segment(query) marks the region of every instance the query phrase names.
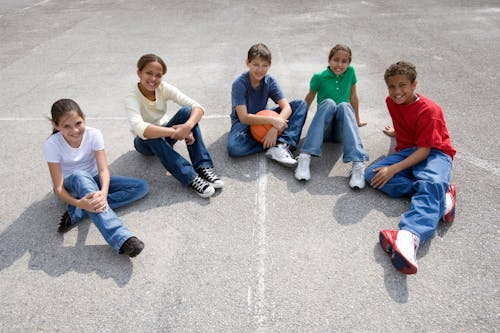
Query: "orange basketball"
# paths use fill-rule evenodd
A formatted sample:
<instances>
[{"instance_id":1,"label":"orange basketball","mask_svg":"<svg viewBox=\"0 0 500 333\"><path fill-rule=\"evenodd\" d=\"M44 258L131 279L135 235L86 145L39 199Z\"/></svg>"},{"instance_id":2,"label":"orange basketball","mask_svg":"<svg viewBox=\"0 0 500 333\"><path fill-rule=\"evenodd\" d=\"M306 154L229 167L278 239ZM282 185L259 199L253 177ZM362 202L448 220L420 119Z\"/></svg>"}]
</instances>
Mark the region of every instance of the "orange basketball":
<instances>
[{"instance_id":1,"label":"orange basketball","mask_svg":"<svg viewBox=\"0 0 500 333\"><path fill-rule=\"evenodd\" d=\"M271 124L262 124L258 125L251 125L250 127L250 131L252 135L255 140L261 143L263 142L264 138L268 131L272 126ZM258 112L255 115L262 116L278 117L280 115L276 112L271 110L262 110ZM278 131L278 135L282 135L282 131Z\"/></svg>"}]
</instances>

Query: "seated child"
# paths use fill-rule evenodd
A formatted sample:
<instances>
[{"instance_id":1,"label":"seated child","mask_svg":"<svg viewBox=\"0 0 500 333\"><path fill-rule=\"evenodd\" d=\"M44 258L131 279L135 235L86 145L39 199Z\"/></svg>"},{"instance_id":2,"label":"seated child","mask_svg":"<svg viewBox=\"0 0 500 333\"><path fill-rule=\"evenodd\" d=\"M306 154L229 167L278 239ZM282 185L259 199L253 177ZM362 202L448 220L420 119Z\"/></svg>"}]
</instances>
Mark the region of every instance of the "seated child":
<instances>
[{"instance_id":1,"label":"seated child","mask_svg":"<svg viewBox=\"0 0 500 333\"><path fill-rule=\"evenodd\" d=\"M380 243L384 251L388 253L395 268L405 274L415 274L418 269L416 255L420 243L433 237L440 220L450 223L454 220L455 212L456 186L449 183L452 169L452 160L456 152L451 143L442 110L435 102L420 94L415 93L417 82L416 66L408 62L400 61L390 66L385 72L384 78L388 88L388 96L386 101L393 125L385 128L385 132L396 137L396 152L367 168L365 176L370 185L393 197L411 197L409 210L402 215L399 225L399 230L382 230L379 234Z\"/></svg>"},{"instance_id":2,"label":"seated child","mask_svg":"<svg viewBox=\"0 0 500 333\"><path fill-rule=\"evenodd\" d=\"M314 74L310 81L310 89L305 98L308 109L317 94L317 110L312 121L298 157L298 165L295 172L295 179L308 181L311 177L309 168L311 156L321 156L323 142L328 141L343 142L343 163L352 162L352 169L349 184L351 188L357 188L361 189L365 187L364 172L364 163L369 157L363 146L358 128L367 124L361 121L359 115L359 102L356 90L357 79L354 68L351 64L352 52L348 46L337 44L330 51L327 68L321 72Z\"/></svg>"},{"instance_id":3,"label":"seated child","mask_svg":"<svg viewBox=\"0 0 500 333\"><path fill-rule=\"evenodd\" d=\"M271 65L271 53L265 44L255 44L249 49L246 63L249 70L240 75L232 84L232 111L231 116L232 124L228 140L228 154L232 157L246 156L266 150L266 156L286 166L295 166L297 162L290 153L289 148L295 148L298 144L307 113L306 103L302 100L296 100L288 102L276 80L267 73ZM269 124L273 126L267 133L262 144L255 140L250 133L250 126L255 124ZM275 118L271 117L258 116L254 115L261 110L268 109L267 104L269 97L279 106L271 110L279 112L279 117ZM281 135L277 135L279 131L283 131Z\"/></svg>"},{"instance_id":4,"label":"seated child","mask_svg":"<svg viewBox=\"0 0 500 333\"><path fill-rule=\"evenodd\" d=\"M54 128L53 133L44 144L44 155L48 165L55 193L62 201L68 204L67 211L63 214L58 231L62 233L67 231L75 224L86 217L90 217L106 241L111 246L119 253L134 257L140 253L144 247L144 243L132 234L123 224L113 210L135 201L145 196L149 190L149 185L144 180L120 176L110 176L104 146L103 136L100 131L85 124L85 117L78 104L70 99L61 99L54 103L51 110L51 120Z\"/></svg>"},{"instance_id":5,"label":"seated child","mask_svg":"<svg viewBox=\"0 0 500 333\"><path fill-rule=\"evenodd\" d=\"M125 100L125 108L132 131L135 135L134 146L139 153L149 156L153 155L157 157L165 168L170 173L185 186L191 186L198 195L204 198L209 198L215 193L215 189L224 187L224 182L214 173L214 164L203 140L199 123L205 111L203 107L174 86L164 81L163 77L167 71L167 67L164 61L158 56L154 54L146 54L139 59L137 65L137 73L139 80ZM173 149L177 141L186 141L190 162ZM167 115L167 104L168 100L182 106L170 119Z\"/></svg>"}]
</instances>

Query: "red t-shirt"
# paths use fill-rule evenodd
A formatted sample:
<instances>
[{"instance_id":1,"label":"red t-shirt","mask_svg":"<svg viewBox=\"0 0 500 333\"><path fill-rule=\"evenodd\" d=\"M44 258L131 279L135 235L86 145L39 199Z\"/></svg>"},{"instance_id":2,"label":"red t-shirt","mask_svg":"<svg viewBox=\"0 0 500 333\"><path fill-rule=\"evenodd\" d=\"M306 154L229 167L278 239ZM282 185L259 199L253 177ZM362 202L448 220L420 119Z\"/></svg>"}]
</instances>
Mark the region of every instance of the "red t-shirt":
<instances>
[{"instance_id":1,"label":"red t-shirt","mask_svg":"<svg viewBox=\"0 0 500 333\"><path fill-rule=\"evenodd\" d=\"M456 152L452 145L446 125L441 107L423 95L418 94L419 99L411 104L401 105L394 103L390 97L385 98L391 116L396 135L396 146L395 150L399 151L406 148L417 147L427 147L437 149L448 155L453 159Z\"/></svg>"}]
</instances>

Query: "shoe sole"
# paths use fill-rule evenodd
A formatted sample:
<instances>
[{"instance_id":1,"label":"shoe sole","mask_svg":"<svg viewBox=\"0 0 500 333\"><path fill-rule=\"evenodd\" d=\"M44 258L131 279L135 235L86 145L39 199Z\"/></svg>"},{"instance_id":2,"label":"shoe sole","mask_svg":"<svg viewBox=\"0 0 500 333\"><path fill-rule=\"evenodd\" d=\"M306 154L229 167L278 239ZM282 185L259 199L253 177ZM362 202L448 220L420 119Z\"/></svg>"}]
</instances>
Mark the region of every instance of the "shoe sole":
<instances>
[{"instance_id":1,"label":"shoe sole","mask_svg":"<svg viewBox=\"0 0 500 333\"><path fill-rule=\"evenodd\" d=\"M212 196L215 192L215 189L212 185L212 188L210 192L206 193L202 193L196 192L200 197L204 198L208 198Z\"/></svg>"},{"instance_id":2,"label":"shoe sole","mask_svg":"<svg viewBox=\"0 0 500 333\"><path fill-rule=\"evenodd\" d=\"M391 262L396 269L402 273L410 275L417 273L417 267L416 267L405 259L399 252L395 251L390 240L386 238L384 234L381 231L379 234L379 241L382 248L389 256L391 258Z\"/></svg>"},{"instance_id":3,"label":"shoe sole","mask_svg":"<svg viewBox=\"0 0 500 333\"><path fill-rule=\"evenodd\" d=\"M209 182L210 185L215 189L219 189L224 187L224 183L213 183Z\"/></svg>"},{"instance_id":4,"label":"shoe sole","mask_svg":"<svg viewBox=\"0 0 500 333\"><path fill-rule=\"evenodd\" d=\"M289 163L280 161L274 158L273 157L271 154L267 154L266 152L265 156L270 159L284 166L291 167L295 167L299 164L298 163L295 159L294 161L296 162Z\"/></svg>"},{"instance_id":5,"label":"shoe sole","mask_svg":"<svg viewBox=\"0 0 500 333\"><path fill-rule=\"evenodd\" d=\"M365 185L361 186L356 185L352 186L350 183L349 185L352 189L356 189L360 190L365 188Z\"/></svg>"},{"instance_id":6,"label":"shoe sole","mask_svg":"<svg viewBox=\"0 0 500 333\"><path fill-rule=\"evenodd\" d=\"M295 179L299 181L306 181L310 180L311 177L310 176L308 177L297 177L295 174Z\"/></svg>"},{"instance_id":7,"label":"shoe sole","mask_svg":"<svg viewBox=\"0 0 500 333\"><path fill-rule=\"evenodd\" d=\"M451 223L453 222L455 217L456 199L456 185L454 184L450 184L449 189L450 194L452 195L453 205L451 211L447 214L443 216L442 220L447 223Z\"/></svg>"}]
</instances>

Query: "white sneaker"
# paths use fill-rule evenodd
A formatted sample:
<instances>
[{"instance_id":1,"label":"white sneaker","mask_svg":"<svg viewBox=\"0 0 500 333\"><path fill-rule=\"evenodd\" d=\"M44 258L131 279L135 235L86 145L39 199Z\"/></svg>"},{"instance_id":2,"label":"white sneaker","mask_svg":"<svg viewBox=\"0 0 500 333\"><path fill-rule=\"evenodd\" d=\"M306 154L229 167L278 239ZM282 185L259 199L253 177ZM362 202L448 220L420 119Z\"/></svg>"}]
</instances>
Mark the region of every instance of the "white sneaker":
<instances>
[{"instance_id":1,"label":"white sneaker","mask_svg":"<svg viewBox=\"0 0 500 333\"><path fill-rule=\"evenodd\" d=\"M355 161L352 166L351 174L350 178L349 185L352 188L356 188L363 189L365 186L365 179L364 175L365 171L365 167L363 162L359 162Z\"/></svg>"},{"instance_id":2,"label":"white sneaker","mask_svg":"<svg viewBox=\"0 0 500 333\"><path fill-rule=\"evenodd\" d=\"M294 159L291 154L288 148L288 144L281 143L273 147L269 148L266 152L265 155L271 159L276 161L286 166L292 167L296 165L298 161Z\"/></svg>"},{"instance_id":3,"label":"white sneaker","mask_svg":"<svg viewBox=\"0 0 500 333\"><path fill-rule=\"evenodd\" d=\"M418 268L416 256L420 241L418 237L410 232L405 230L382 230L379 234L379 241L384 251L390 256L392 264L396 269L405 274L413 274L417 273Z\"/></svg>"},{"instance_id":4,"label":"white sneaker","mask_svg":"<svg viewBox=\"0 0 500 333\"><path fill-rule=\"evenodd\" d=\"M306 154L302 153L297 157L298 165L295 171L295 178L300 181L300 180L304 180L306 181L310 179L310 172L309 168L311 157L309 154Z\"/></svg>"}]
</instances>

